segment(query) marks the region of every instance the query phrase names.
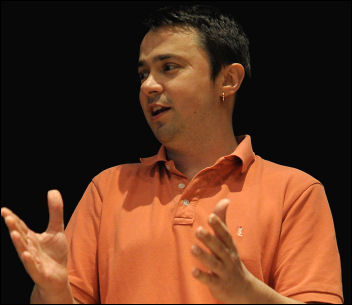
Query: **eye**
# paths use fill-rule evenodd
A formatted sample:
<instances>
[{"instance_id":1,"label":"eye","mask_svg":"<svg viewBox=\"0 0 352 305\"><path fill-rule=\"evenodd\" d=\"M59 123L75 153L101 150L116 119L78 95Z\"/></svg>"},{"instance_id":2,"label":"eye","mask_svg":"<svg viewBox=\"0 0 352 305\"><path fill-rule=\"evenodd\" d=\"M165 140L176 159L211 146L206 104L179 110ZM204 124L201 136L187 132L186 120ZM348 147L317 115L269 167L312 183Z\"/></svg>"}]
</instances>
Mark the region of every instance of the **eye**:
<instances>
[{"instance_id":1,"label":"eye","mask_svg":"<svg viewBox=\"0 0 352 305\"><path fill-rule=\"evenodd\" d=\"M163 67L163 71L170 71L176 69L178 66L176 64L170 63L166 63Z\"/></svg>"},{"instance_id":2,"label":"eye","mask_svg":"<svg viewBox=\"0 0 352 305\"><path fill-rule=\"evenodd\" d=\"M141 81L142 81L146 78L148 77L148 73L150 72L147 71L139 71L138 74Z\"/></svg>"}]
</instances>

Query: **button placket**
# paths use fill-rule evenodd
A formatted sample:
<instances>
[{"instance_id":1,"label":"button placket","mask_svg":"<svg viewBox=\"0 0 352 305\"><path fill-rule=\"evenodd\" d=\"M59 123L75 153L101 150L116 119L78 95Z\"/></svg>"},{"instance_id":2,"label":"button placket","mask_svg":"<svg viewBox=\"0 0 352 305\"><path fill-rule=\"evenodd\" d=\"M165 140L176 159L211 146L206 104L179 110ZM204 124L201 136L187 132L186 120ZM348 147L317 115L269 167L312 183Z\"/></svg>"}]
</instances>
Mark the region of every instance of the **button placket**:
<instances>
[{"instance_id":1,"label":"button placket","mask_svg":"<svg viewBox=\"0 0 352 305\"><path fill-rule=\"evenodd\" d=\"M189 224L193 223L194 219L195 210L194 203L194 195L192 192L184 190L186 191L181 192L182 194L177 206L177 209L175 215L175 224ZM186 189L189 187L187 185Z\"/></svg>"}]
</instances>

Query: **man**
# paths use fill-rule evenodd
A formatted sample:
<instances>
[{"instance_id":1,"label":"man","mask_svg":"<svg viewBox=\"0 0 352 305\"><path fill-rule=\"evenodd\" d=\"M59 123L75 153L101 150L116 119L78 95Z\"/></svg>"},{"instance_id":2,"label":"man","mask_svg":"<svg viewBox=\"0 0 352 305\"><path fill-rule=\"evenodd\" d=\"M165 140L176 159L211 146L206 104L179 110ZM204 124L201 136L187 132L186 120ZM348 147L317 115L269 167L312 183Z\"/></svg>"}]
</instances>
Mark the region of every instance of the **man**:
<instances>
[{"instance_id":1,"label":"man","mask_svg":"<svg viewBox=\"0 0 352 305\"><path fill-rule=\"evenodd\" d=\"M149 22L149 29L141 42L138 70L141 79L140 102L146 119L154 134L162 145L156 156L141 159L139 164L126 164L110 168L93 178L64 231L62 198L59 192L54 190L48 192L49 224L46 232L42 234L33 233L13 212L5 208L1 211L17 251L27 271L35 283L31 301L35 303L290 303L310 302L343 303L340 263L333 222L323 186L316 179L298 170L269 162L254 154L249 136L234 136L232 118L236 95L246 74L250 73L248 41L245 35L234 21L213 9L191 6L187 8L159 10Z\"/></svg>"}]
</instances>

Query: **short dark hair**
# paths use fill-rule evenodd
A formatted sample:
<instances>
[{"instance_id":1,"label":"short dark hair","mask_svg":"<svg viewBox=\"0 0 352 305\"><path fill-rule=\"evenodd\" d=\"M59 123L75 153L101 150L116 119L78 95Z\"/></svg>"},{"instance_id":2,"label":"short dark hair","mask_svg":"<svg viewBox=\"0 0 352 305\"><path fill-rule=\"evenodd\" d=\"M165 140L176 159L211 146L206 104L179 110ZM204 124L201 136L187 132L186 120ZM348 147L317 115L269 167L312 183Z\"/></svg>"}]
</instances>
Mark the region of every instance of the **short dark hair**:
<instances>
[{"instance_id":1,"label":"short dark hair","mask_svg":"<svg viewBox=\"0 0 352 305\"><path fill-rule=\"evenodd\" d=\"M211 70L211 79L214 81L222 67L236 62L243 65L247 75L251 76L250 58L249 51L249 41L241 26L230 16L225 14L218 9L207 5L188 5L168 6L160 8L151 14L144 20L143 25L147 27L147 31L156 29L163 26L186 27L194 28L198 32L201 45L207 53L209 58Z\"/></svg>"}]
</instances>

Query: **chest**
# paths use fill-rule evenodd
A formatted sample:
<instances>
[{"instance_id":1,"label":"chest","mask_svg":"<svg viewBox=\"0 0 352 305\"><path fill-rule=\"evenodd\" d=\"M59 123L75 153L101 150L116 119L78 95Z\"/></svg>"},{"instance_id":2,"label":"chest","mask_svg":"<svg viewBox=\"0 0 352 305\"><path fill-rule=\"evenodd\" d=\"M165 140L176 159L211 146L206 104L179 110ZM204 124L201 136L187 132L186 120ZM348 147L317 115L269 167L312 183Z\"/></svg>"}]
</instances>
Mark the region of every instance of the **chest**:
<instances>
[{"instance_id":1,"label":"chest","mask_svg":"<svg viewBox=\"0 0 352 305\"><path fill-rule=\"evenodd\" d=\"M226 223L240 254L241 259L249 270L259 278L264 279L269 276L268 274L279 239L281 222L280 213L280 199L273 196L267 196L268 192L261 194L260 189L245 188L240 191L233 190L225 184L204 189L196 186L187 188L186 181L179 180L162 188L153 186L143 193L133 192L122 196L118 194L110 198L110 202L104 202L103 207L101 232L103 245L111 250L120 261L128 263L132 257L134 266L146 263L163 262L172 265L191 258L190 249L193 244L198 243L194 233L200 225L212 232L207 219L218 201L223 198L227 198L231 201L226 214ZM178 187L183 183L185 187Z\"/></svg>"}]
</instances>

